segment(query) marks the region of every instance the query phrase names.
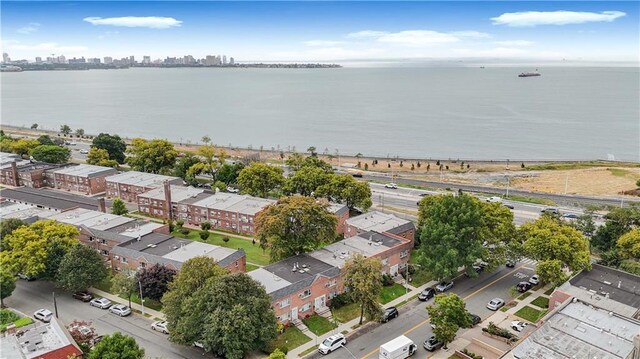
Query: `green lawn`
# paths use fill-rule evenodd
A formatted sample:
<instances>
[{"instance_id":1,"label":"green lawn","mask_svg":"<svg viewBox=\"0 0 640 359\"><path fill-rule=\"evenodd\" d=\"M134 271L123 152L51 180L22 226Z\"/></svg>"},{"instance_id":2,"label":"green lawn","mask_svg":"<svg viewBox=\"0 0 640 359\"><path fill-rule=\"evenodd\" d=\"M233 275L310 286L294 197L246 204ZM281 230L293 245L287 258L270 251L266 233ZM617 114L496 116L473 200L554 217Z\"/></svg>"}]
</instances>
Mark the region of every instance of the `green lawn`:
<instances>
[{"instance_id":1,"label":"green lawn","mask_svg":"<svg viewBox=\"0 0 640 359\"><path fill-rule=\"evenodd\" d=\"M289 351L311 340L308 336L304 335L300 330L293 326L287 328L284 333L280 334L274 341L269 344L270 351L272 351L276 348L282 348L286 347Z\"/></svg>"},{"instance_id":2,"label":"green lawn","mask_svg":"<svg viewBox=\"0 0 640 359\"><path fill-rule=\"evenodd\" d=\"M172 233L175 237L191 239L191 240L204 242L211 244L234 249L242 249L246 252L247 262L259 265L265 265L269 264L270 255L268 250L263 250L256 241L255 245L250 241L245 239L234 237L228 234L229 241L224 243L223 239L225 235L210 232L208 239L204 241L199 236L200 231L196 230L191 230L188 235L184 235L178 230L174 230Z\"/></svg>"},{"instance_id":3,"label":"green lawn","mask_svg":"<svg viewBox=\"0 0 640 359\"><path fill-rule=\"evenodd\" d=\"M303 323L308 327L311 332L319 336L330 331L337 327L335 325L325 318L315 314L303 320Z\"/></svg>"},{"instance_id":4,"label":"green lawn","mask_svg":"<svg viewBox=\"0 0 640 359\"><path fill-rule=\"evenodd\" d=\"M543 297L544 296L539 296L539 297L535 299L530 303L536 306L544 309L548 308L549 302L549 298Z\"/></svg>"},{"instance_id":5,"label":"green lawn","mask_svg":"<svg viewBox=\"0 0 640 359\"><path fill-rule=\"evenodd\" d=\"M394 285L382 288L379 298L380 303L385 304L407 293L406 288L400 284L394 282Z\"/></svg>"},{"instance_id":6,"label":"green lawn","mask_svg":"<svg viewBox=\"0 0 640 359\"><path fill-rule=\"evenodd\" d=\"M526 298L531 295L531 292L526 292L524 293L517 298L517 299L522 300Z\"/></svg>"},{"instance_id":7,"label":"green lawn","mask_svg":"<svg viewBox=\"0 0 640 359\"><path fill-rule=\"evenodd\" d=\"M415 287L419 287L427 283L433 279L430 273L420 267L416 266L418 258L418 251L414 249L410 254L410 259L409 263L415 265L411 268L416 271L410 276L411 281L411 285Z\"/></svg>"},{"instance_id":8,"label":"green lawn","mask_svg":"<svg viewBox=\"0 0 640 359\"><path fill-rule=\"evenodd\" d=\"M17 327L15 328L20 328L33 323L32 319L28 317L22 317L16 313L8 309L0 309L0 332L5 332L7 326L13 323Z\"/></svg>"},{"instance_id":9,"label":"green lawn","mask_svg":"<svg viewBox=\"0 0 640 359\"><path fill-rule=\"evenodd\" d=\"M345 323L356 318L360 316L360 306L356 303L351 303L340 308L332 310L332 314L333 318L337 320L338 322Z\"/></svg>"},{"instance_id":10,"label":"green lawn","mask_svg":"<svg viewBox=\"0 0 640 359\"><path fill-rule=\"evenodd\" d=\"M541 310L533 309L535 308L529 306L525 306L525 307L519 310L515 313L515 315L528 321L534 323L538 321L546 312L546 310Z\"/></svg>"},{"instance_id":11,"label":"green lawn","mask_svg":"<svg viewBox=\"0 0 640 359\"><path fill-rule=\"evenodd\" d=\"M147 298L145 298L144 304L145 308L149 308L157 311L161 311L162 309L162 303L153 299ZM134 303L141 304L139 297L140 296L136 293L131 296L131 300L133 304ZM127 305L128 305L128 298L124 295L120 295L119 297L124 299L125 300Z\"/></svg>"},{"instance_id":12,"label":"green lawn","mask_svg":"<svg viewBox=\"0 0 640 359\"><path fill-rule=\"evenodd\" d=\"M249 272L254 270L260 268L259 266L251 264L252 263L247 263L246 266L246 272Z\"/></svg>"}]
</instances>

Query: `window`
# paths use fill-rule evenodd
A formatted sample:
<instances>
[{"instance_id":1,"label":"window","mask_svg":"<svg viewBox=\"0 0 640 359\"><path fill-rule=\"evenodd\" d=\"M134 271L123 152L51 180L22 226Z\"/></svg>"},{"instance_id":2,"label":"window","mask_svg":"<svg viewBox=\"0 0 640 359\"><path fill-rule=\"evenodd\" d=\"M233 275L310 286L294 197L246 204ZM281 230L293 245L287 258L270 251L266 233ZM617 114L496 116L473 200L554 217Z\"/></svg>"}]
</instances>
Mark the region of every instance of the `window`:
<instances>
[{"instance_id":1,"label":"window","mask_svg":"<svg viewBox=\"0 0 640 359\"><path fill-rule=\"evenodd\" d=\"M382 260L382 265L385 266L388 264L388 258L387 260L386 258Z\"/></svg>"},{"instance_id":2,"label":"window","mask_svg":"<svg viewBox=\"0 0 640 359\"><path fill-rule=\"evenodd\" d=\"M104 239L100 239L100 244L107 244L107 241Z\"/></svg>"},{"instance_id":3,"label":"window","mask_svg":"<svg viewBox=\"0 0 640 359\"><path fill-rule=\"evenodd\" d=\"M325 285L325 287L332 287L336 285L336 280L335 279L328 281Z\"/></svg>"},{"instance_id":4,"label":"window","mask_svg":"<svg viewBox=\"0 0 640 359\"><path fill-rule=\"evenodd\" d=\"M308 289L306 290L302 293L299 294L299 297L302 298L306 298L310 296L311 295L311 291L312 290Z\"/></svg>"},{"instance_id":5,"label":"window","mask_svg":"<svg viewBox=\"0 0 640 359\"><path fill-rule=\"evenodd\" d=\"M407 257L407 256L409 252L409 250L405 250L400 253L400 258L404 258Z\"/></svg>"},{"instance_id":6,"label":"window","mask_svg":"<svg viewBox=\"0 0 640 359\"><path fill-rule=\"evenodd\" d=\"M121 264L122 263L127 263L127 258L123 257L120 257Z\"/></svg>"},{"instance_id":7,"label":"window","mask_svg":"<svg viewBox=\"0 0 640 359\"><path fill-rule=\"evenodd\" d=\"M304 312L308 311L311 307L311 303L306 303L308 304L303 305L300 310L300 312Z\"/></svg>"},{"instance_id":8,"label":"window","mask_svg":"<svg viewBox=\"0 0 640 359\"><path fill-rule=\"evenodd\" d=\"M90 242L93 242L94 241L94 237L92 236L90 236L89 239Z\"/></svg>"},{"instance_id":9,"label":"window","mask_svg":"<svg viewBox=\"0 0 640 359\"><path fill-rule=\"evenodd\" d=\"M280 302L280 308L284 308L289 306L290 304L290 299L287 299Z\"/></svg>"},{"instance_id":10,"label":"window","mask_svg":"<svg viewBox=\"0 0 640 359\"><path fill-rule=\"evenodd\" d=\"M101 255L106 256L108 256L109 252L108 254L108 251L104 250L102 250L100 251Z\"/></svg>"}]
</instances>

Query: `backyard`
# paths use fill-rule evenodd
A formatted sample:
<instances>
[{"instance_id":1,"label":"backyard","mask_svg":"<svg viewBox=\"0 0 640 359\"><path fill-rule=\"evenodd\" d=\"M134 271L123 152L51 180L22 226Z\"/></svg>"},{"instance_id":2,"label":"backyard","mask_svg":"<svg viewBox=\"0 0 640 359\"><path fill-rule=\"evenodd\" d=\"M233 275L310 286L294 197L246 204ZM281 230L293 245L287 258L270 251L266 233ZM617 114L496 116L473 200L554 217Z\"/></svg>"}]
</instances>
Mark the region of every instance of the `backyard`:
<instances>
[{"instance_id":1,"label":"backyard","mask_svg":"<svg viewBox=\"0 0 640 359\"><path fill-rule=\"evenodd\" d=\"M265 265L269 264L270 255L268 250L263 250L257 242L255 244L250 240L234 237L231 235L224 235L217 233L209 232L209 237L203 241L200 237L200 230L189 230L188 234L182 234L180 230L176 229L171 233L176 237L190 239L196 241L205 242L214 245L235 249L244 249L248 263L259 265ZM226 236L229 240L225 243L223 239Z\"/></svg>"},{"instance_id":2,"label":"backyard","mask_svg":"<svg viewBox=\"0 0 640 359\"><path fill-rule=\"evenodd\" d=\"M316 314L314 314L308 318L302 319L303 323L307 326L310 331L316 335L321 335L330 331L337 327L336 325L325 318Z\"/></svg>"}]
</instances>

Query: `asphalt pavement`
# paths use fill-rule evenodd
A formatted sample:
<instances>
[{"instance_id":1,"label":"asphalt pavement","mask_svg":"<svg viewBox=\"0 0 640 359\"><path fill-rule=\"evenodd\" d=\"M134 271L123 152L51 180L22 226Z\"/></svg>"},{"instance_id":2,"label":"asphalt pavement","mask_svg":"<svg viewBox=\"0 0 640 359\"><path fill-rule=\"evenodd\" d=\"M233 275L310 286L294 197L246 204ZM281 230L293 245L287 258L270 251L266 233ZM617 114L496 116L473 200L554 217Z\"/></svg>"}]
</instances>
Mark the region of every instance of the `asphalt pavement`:
<instances>
[{"instance_id":1,"label":"asphalt pavement","mask_svg":"<svg viewBox=\"0 0 640 359\"><path fill-rule=\"evenodd\" d=\"M194 358L214 358L210 355L203 356L203 352L197 348L178 345L168 341L167 335L154 331L150 327L153 322L153 318L148 318L135 314L125 317L120 317L105 310L93 307L88 304L72 298L71 294L55 288L52 283L44 281L36 281L30 282L18 280L16 288L11 297L4 300L6 306L13 308L28 315L32 315L36 311L43 308L48 309L55 313L53 301L53 295L55 291L59 318L62 324L67 325L74 320L82 320L91 322L98 335L107 335L115 332L119 332L134 337L140 347L145 348L145 357L150 358L181 359Z\"/></svg>"}]
</instances>

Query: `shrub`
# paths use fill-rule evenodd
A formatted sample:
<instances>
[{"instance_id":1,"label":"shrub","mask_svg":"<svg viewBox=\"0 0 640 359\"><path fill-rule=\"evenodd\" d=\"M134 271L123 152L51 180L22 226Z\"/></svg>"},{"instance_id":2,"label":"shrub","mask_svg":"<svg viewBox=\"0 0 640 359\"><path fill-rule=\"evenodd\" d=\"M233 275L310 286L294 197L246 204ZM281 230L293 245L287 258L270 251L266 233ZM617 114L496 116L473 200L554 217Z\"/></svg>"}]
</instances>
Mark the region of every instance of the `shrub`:
<instances>
[{"instance_id":1,"label":"shrub","mask_svg":"<svg viewBox=\"0 0 640 359\"><path fill-rule=\"evenodd\" d=\"M482 328L482 331L494 335L509 339L515 338L515 335L510 332L509 330L502 328L499 327L492 322L490 322L488 326L486 328Z\"/></svg>"},{"instance_id":2,"label":"shrub","mask_svg":"<svg viewBox=\"0 0 640 359\"><path fill-rule=\"evenodd\" d=\"M211 223L209 222L202 222L200 226L203 231L206 231L211 229Z\"/></svg>"},{"instance_id":3,"label":"shrub","mask_svg":"<svg viewBox=\"0 0 640 359\"><path fill-rule=\"evenodd\" d=\"M222 241L226 243L230 241L228 240L230 240L228 236L225 236L221 239L224 240Z\"/></svg>"},{"instance_id":4,"label":"shrub","mask_svg":"<svg viewBox=\"0 0 640 359\"><path fill-rule=\"evenodd\" d=\"M185 228L180 228L180 233L186 236L189 235L190 231L189 229Z\"/></svg>"},{"instance_id":5,"label":"shrub","mask_svg":"<svg viewBox=\"0 0 640 359\"><path fill-rule=\"evenodd\" d=\"M7 324L12 323L21 318L20 317L20 316L14 312L10 310L6 309L0 309L0 324Z\"/></svg>"},{"instance_id":6,"label":"shrub","mask_svg":"<svg viewBox=\"0 0 640 359\"><path fill-rule=\"evenodd\" d=\"M200 232L199 235L202 240L204 240L208 239L209 235L209 232L205 230L204 230Z\"/></svg>"},{"instance_id":7,"label":"shrub","mask_svg":"<svg viewBox=\"0 0 640 359\"><path fill-rule=\"evenodd\" d=\"M175 221L177 227L180 228L182 228L184 224L184 220L182 219L178 219L177 221L176 219L176 223Z\"/></svg>"},{"instance_id":8,"label":"shrub","mask_svg":"<svg viewBox=\"0 0 640 359\"><path fill-rule=\"evenodd\" d=\"M483 356L479 355L476 354L470 351L465 348L465 349L462 350L462 353L472 358L473 359L483 359Z\"/></svg>"},{"instance_id":9,"label":"shrub","mask_svg":"<svg viewBox=\"0 0 640 359\"><path fill-rule=\"evenodd\" d=\"M394 284L394 282L393 278L389 275L385 273L385 274L382 275L382 282L383 286L390 286Z\"/></svg>"},{"instance_id":10,"label":"shrub","mask_svg":"<svg viewBox=\"0 0 640 359\"><path fill-rule=\"evenodd\" d=\"M352 301L350 297L349 297L347 293L343 293L338 295L331 299L330 306L331 309L338 309L342 307L351 303L352 303Z\"/></svg>"},{"instance_id":11,"label":"shrub","mask_svg":"<svg viewBox=\"0 0 640 359\"><path fill-rule=\"evenodd\" d=\"M288 347L284 346L282 347L280 347L279 350L286 355L287 353L288 355Z\"/></svg>"}]
</instances>

